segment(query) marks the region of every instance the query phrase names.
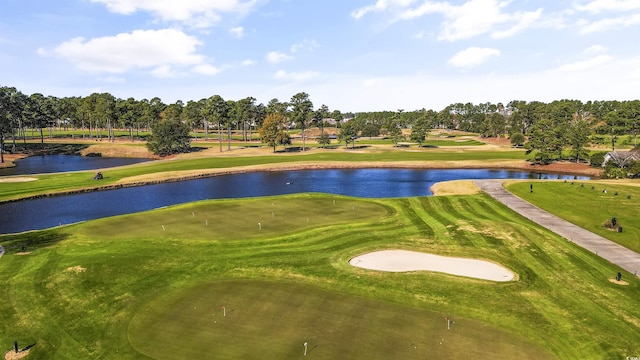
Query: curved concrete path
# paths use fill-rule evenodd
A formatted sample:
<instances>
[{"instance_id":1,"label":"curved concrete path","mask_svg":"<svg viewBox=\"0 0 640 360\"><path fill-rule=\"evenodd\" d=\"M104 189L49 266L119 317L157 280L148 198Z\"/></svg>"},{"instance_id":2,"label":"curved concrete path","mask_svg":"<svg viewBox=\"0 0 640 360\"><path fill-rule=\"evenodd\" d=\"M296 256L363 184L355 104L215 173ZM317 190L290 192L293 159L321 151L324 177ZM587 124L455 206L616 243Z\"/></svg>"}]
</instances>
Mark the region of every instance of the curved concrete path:
<instances>
[{"instance_id":1,"label":"curved concrete path","mask_svg":"<svg viewBox=\"0 0 640 360\"><path fill-rule=\"evenodd\" d=\"M503 186L503 180L474 180L475 184L488 194L508 207L517 212L526 218L543 226L589 251L603 258L635 275L640 277L640 254L615 243L601 236L595 234L547 212L529 203L507 191Z\"/></svg>"}]
</instances>

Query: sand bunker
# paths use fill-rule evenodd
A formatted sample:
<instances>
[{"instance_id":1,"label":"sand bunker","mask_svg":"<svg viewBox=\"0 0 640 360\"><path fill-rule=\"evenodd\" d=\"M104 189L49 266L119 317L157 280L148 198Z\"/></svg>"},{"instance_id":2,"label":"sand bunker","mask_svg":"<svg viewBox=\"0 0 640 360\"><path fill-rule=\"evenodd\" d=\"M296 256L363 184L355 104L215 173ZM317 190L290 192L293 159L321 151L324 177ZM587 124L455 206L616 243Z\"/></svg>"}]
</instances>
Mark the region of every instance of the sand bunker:
<instances>
[{"instance_id":1,"label":"sand bunker","mask_svg":"<svg viewBox=\"0 0 640 360\"><path fill-rule=\"evenodd\" d=\"M0 183L4 182L5 183L25 182L37 181L37 178L29 177L8 177L6 178L0 178Z\"/></svg>"},{"instance_id":2,"label":"sand bunker","mask_svg":"<svg viewBox=\"0 0 640 360\"><path fill-rule=\"evenodd\" d=\"M352 266L373 270L392 272L427 271L440 272L455 275L500 282L506 282L514 279L515 275L512 271L500 265L487 261L459 258L447 257L417 252L402 250L383 250L369 253L354 257L349 262Z\"/></svg>"}]
</instances>

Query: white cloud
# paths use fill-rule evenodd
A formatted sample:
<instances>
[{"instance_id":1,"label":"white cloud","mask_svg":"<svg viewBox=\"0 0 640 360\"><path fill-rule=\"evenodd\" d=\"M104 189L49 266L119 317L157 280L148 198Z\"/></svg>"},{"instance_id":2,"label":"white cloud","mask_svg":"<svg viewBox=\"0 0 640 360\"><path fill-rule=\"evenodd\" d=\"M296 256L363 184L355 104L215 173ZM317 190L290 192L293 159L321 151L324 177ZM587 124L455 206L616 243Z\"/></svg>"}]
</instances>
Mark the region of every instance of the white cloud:
<instances>
[{"instance_id":1,"label":"white cloud","mask_svg":"<svg viewBox=\"0 0 640 360\"><path fill-rule=\"evenodd\" d=\"M415 2L415 0L377 0L377 2L373 5L366 6L358 9L352 12L350 15L356 19L359 19L365 15L370 12L381 12L393 7L399 6L400 7L405 7Z\"/></svg>"},{"instance_id":2,"label":"white cloud","mask_svg":"<svg viewBox=\"0 0 640 360\"><path fill-rule=\"evenodd\" d=\"M640 10L640 1L636 0L594 0L590 1L583 5L579 4L575 4L574 7L576 10L589 12L594 14L599 13L605 11L623 11Z\"/></svg>"},{"instance_id":3,"label":"white cloud","mask_svg":"<svg viewBox=\"0 0 640 360\"><path fill-rule=\"evenodd\" d=\"M466 39L485 33L491 30L496 23L501 23L506 21L506 15L501 13L501 9L507 3L499 3L494 0L472 0L460 6L453 7L445 13L445 21L443 21L443 28L438 37L440 40L451 41Z\"/></svg>"},{"instance_id":4,"label":"white cloud","mask_svg":"<svg viewBox=\"0 0 640 360\"><path fill-rule=\"evenodd\" d=\"M247 59L241 62L242 67L243 66L252 66L256 64L255 60Z\"/></svg>"},{"instance_id":5,"label":"white cloud","mask_svg":"<svg viewBox=\"0 0 640 360\"><path fill-rule=\"evenodd\" d=\"M232 28L229 30L232 35L237 38L242 38L244 35L244 28L240 26Z\"/></svg>"},{"instance_id":6,"label":"white cloud","mask_svg":"<svg viewBox=\"0 0 640 360\"><path fill-rule=\"evenodd\" d=\"M559 67L552 71L559 72L579 72L594 68L608 63L612 61L613 57L606 55L599 55L592 58L585 60L578 61L571 63L566 64Z\"/></svg>"},{"instance_id":7,"label":"white cloud","mask_svg":"<svg viewBox=\"0 0 640 360\"><path fill-rule=\"evenodd\" d=\"M198 74L211 76L216 75L222 71L223 70L219 68L208 64L199 64L192 68L192 72Z\"/></svg>"},{"instance_id":8,"label":"white cloud","mask_svg":"<svg viewBox=\"0 0 640 360\"><path fill-rule=\"evenodd\" d=\"M503 38L508 37L533 26L544 26L541 21L543 10L540 8L534 11L519 11L511 13L502 11L512 2L499 0L468 0L460 5L453 5L449 2L424 0L421 4L415 7L409 7L416 1L388 0L389 1L379 0L376 4L359 9L351 15L357 19L370 12L380 12L385 11L396 12L392 21L410 20L432 14L439 14L444 17L438 39L442 41L456 41L471 38L480 34L489 33L495 38Z\"/></svg>"},{"instance_id":9,"label":"white cloud","mask_svg":"<svg viewBox=\"0 0 640 360\"><path fill-rule=\"evenodd\" d=\"M500 38L508 37L533 25L542 13L542 8L532 12L525 12L505 13L501 11L510 3L506 1L488 0L470 0L460 6L452 6L443 13L445 18L442 24L442 30L438 37L439 40L450 41L454 41L472 38L472 37L489 32L494 31L492 36ZM511 25L507 30L493 30L499 25Z\"/></svg>"},{"instance_id":10,"label":"white cloud","mask_svg":"<svg viewBox=\"0 0 640 360\"><path fill-rule=\"evenodd\" d=\"M180 76L180 74L173 69L170 65L163 65L156 68L151 71L150 72L151 75L158 78L175 78Z\"/></svg>"},{"instance_id":11,"label":"white cloud","mask_svg":"<svg viewBox=\"0 0 640 360\"><path fill-rule=\"evenodd\" d=\"M103 4L112 12L120 14L129 15L139 11L149 12L155 17L163 21L172 22L180 22L192 27L199 28L206 28L214 25L221 20L221 14L225 13L236 14L245 14L249 12L258 4L258 0L250 0L246 1L236 0L182 0L178 1L172 0L91 0L92 2Z\"/></svg>"},{"instance_id":12,"label":"white cloud","mask_svg":"<svg viewBox=\"0 0 640 360\"><path fill-rule=\"evenodd\" d=\"M423 4L415 8L409 9L405 9L398 15L398 19L403 20L408 20L416 18L435 13L446 13L456 8L456 7L451 5L447 2L437 2L425 1Z\"/></svg>"},{"instance_id":13,"label":"white cloud","mask_svg":"<svg viewBox=\"0 0 640 360\"><path fill-rule=\"evenodd\" d=\"M278 70L274 75L274 79L285 80L302 81L317 77L320 73L312 71L298 72L287 72L283 70Z\"/></svg>"},{"instance_id":14,"label":"white cloud","mask_svg":"<svg viewBox=\"0 0 640 360\"><path fill-rule=\"evenodd\" d=\"M317 48L320 47L318 43L312 40L304 39L302 42L292 45L290 49L291 53L295 53L301 50L306 50L312 52Z\"/></svg>"},{"instance_id":15,"label":"white cloud","mask_svg":"<svg viewBox=\"0 0 640 360\"><path fill-rule=\"evenodd\" d=\"M269 52L266 56L266 58L268 62L276 64L282 62L295 59L292 56L282 53L275 51L271 51L273 52Z\"/></svg>"},{"instance_id":16,"label":"white cloud","mask_svg":"<svg viewBox=\"0 0 640 360\"><path fill-rule=\"evenodd\" d=\"M606 54L607 50L603 45L594 45L587 48L582 51L583 59L566 63L554 69L550 70L550 72L557 73L578 73L587 71L604 66L607 66L616 60L611 56Z\"/></svg>"},{"instance_id":17,"label":"white cloud","mask_svg":"<svg viewBox=\"0 0 640 360\"><path fill-rule=\"evenodd\" d=\"M89 40L80 37L64 42L56 47L53 51L56 55L73 63L81 70L95 72L122 73L135 68L156 68L152 73L167 75L171 66L182 66L197 65L203 63L204 57L196 52L196 47L201 44L199 40L180 31L173 29L164 29L162 30L137 30L130 33L122 33L115 36L96 38Z\"/></svg>"},{"instance_id":18,"label":"white cloud","mask_svg":"<svg viewBox=\"0 0 640 360\"><path fill-rule=\"evenodd\" d=\"M607 18L599 20L592 22L588 22L584 21L579 24L583 27L580 31L583 34L585 34L619 28L623 28L635 25L640 24L640 13L636 14L624 16L613 18Z\"/></svg>"},{"instance_id":19,"label":"white cloud","mask_svg":"<svg viewBox=\"0 0 640 360\"><path fill-rule=\"evenodd\" d=\"M601 45L593 45L583 51L584 54L589 55L594 55L606 52L607 50L607 48Z\"/></svg>"},{"instance_id":20,"label":"white cloud","mask_svg":"<svg viewBox=\"0 0 640 360\"><path fill-rule=\"evenodd\" d=\"M487 48L470 47L457 53L448 61L448 65L449 64L456 67L470 67L474 66L479 65L485 62L490 58L494 56L500 56L501 52L497 49Z\"/></svg>"},{"instance_id":21,"label":"white cloud","mask_svg":"<svg viewBox=\"0 0 640 360\"><path fill-rule=\"evenodd\" d=\"M531 27L538 23L541 18L543 10L539 9L534 12L526 12L522 13L518 12L513 15L517 23L510 28L505 30L499 31L495 31L490 35L494 38L506 38L512 36L521 31Z\"/></svg>"}]
</instances>

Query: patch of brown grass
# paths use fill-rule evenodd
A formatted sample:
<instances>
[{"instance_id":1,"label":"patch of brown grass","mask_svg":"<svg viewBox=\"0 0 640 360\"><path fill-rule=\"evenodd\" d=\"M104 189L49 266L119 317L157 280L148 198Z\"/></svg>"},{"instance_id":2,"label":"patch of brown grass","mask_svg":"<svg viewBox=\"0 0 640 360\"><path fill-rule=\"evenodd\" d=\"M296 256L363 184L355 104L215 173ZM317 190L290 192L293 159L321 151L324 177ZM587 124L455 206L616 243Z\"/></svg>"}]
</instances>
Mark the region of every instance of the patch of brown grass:
<instances>
[{"instance_id":1,"label":"patch of brown grass","mask_svg":"<svg viewBox=\"0 0 640 360\"><path fill-rule=\"evenodd\" d=\"M91 145L81 151L81 155L85 156L88 154L100 154L104 157L138 158L159 158L159 157L150 152L145 146L113 143L107 143L105 144L99 144Z\"/></svg>"},{"instance_id":2,"label":"patch of brown grass","mask_svg":"<svg viewBox=\"0 0 640 360\"><path fill-rule=\"evenodd\" d=\"M81 273L86 271L86 268L84 268L80 266L74 266L66 269L67 272Z\"/></svg>"}]
</instances>

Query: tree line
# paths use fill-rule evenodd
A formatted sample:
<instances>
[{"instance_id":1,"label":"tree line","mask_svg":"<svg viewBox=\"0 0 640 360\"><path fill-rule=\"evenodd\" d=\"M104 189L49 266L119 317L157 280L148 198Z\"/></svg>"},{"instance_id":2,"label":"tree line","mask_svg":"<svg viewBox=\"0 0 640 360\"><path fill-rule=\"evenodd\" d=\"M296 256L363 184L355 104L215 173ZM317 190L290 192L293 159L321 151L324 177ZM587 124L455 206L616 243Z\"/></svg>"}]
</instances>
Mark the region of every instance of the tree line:
<instances>
[{"instance_id":1,"label":"tree line","mask_svg":"<svg viewBox=\"0 0 640 360\"><path fill-rule=\"evenodd\" d=\"M640 128L640 100L626 101L598 101L560 100L547 103L536 101L530 102L515 100L505 104L482 103L484 104L460 103L452 104L439 111L422 109L408 112L403 110L360 113L356 114L356 119L348 126L344 123L343 128L348 127L340 137L347 144L357 136L367 137L385 135L395 143L405 140L416 142L421 146L426 134L432 129L457 130L480 134L484 137L508 137L513 145L522 146L531 154L534 162L545 164L555 160L566 158L565 151L571 151L571 157L577 161L589 158L585 149L591 142L604 143L605 139L611 143L612 152L620 138L623 143L637 149L637 133ZM409 135L407 140L406 132L401 129L409 129Z\"/></svg>"},{"instance_id":2,"label":"tree line","mask_svg":"<svg viewBox=\"0 0 640 360\"><path fill-rule=\"evenodd\" d=\"M570 150L577 161L586 157L585 146L590 142L611 141L612 151L619 139L632 140L633 146L637 148L636 137L639 126L640 100L626 101L598 101L560 100L548 102L514 100L506 104L500 103L454 103L440 110L428 109L346 113L336 110L330 111L326 104L315 109L308 94L303 92L293 95L289 101L271 100L265 105L250 96L236 101L216 95L198 100L180 101L167 105L159 98L137 100L133 98L119 99L108 93L94 93L84 97L65 97L45 96L39 93L27 95L12 87L0 87L0 154L7 148L15 151L18 143L36 135L44 142L45 133L52 137L52 130L57 127L70 131L72 138L115 140L115 129L124 130L132 141L140 140L151 131L150 143L158 140L151 130L161 124L182 134L194 131L201 133L206 140L212 137L218 140L222 152L224 137L230 150L232 131L239 133L243 141L249 141L257 130L263 143L274 146L290 144L289 128L300 129L305 150L307 137L304 132L312 126L322 129L316 140L324 147L331 141L324 131L325 121L332 118L340 129L338 140L347 146L360 137L386 136L396 144L407 139L422 146L426 136L433 129L457 130L481 134L486 137L509 137L514 145L524 146L535 162L546 163L563 157L563 151ZM178 146L174 149L160 151L161 155L184 150L184 146Z\"/></svg>"}]
</instances>

